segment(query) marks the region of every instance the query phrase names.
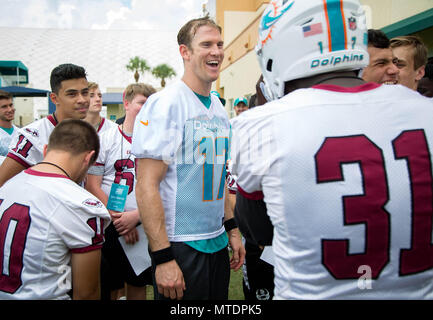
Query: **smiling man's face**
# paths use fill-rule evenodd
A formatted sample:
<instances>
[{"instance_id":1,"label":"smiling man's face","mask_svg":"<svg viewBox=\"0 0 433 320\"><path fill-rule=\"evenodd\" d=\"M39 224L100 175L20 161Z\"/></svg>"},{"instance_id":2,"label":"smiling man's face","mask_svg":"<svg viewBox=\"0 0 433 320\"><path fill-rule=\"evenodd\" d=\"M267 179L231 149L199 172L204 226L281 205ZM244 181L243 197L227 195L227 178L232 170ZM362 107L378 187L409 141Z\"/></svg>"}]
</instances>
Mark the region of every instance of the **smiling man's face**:
<instances>
[{"instance_id":1,"label":"smiling man's face","mask_svg":"<svg viewBox=\"0 0 433 320\"><path fill-rule=\"evenodd\" d=\"M395 64L396 60L394 56L391 48L377 48L372 46L368 46L368 51L370 58L370 62L368 66L364 69L362 77L366 82L373 82L381 84L398 84L398 78L399 70Z\"/></svg>"}]
</instances>

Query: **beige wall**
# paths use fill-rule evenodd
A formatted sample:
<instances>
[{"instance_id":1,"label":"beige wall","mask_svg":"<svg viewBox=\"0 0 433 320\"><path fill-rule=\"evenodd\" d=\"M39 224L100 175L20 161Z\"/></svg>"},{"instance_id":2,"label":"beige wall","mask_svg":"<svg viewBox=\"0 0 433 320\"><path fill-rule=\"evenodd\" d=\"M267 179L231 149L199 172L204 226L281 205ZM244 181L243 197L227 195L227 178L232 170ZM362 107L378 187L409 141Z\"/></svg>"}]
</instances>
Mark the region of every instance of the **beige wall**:
<instances>
[{"instance_id":1,"label":"beige wall","mask_svg":"<svg viewBox=\"0 0 433 320\"><path fill-rule=\"evenodd\" d=\"M114 121L119 118L124 116L125 114L123 106L123 103L122 105L118 104L108 104L107 107L107 114L106 118ZM110 117L114 115L116 117L114 120Z\"/></svg>"},{"instance_id":2,"label":"beige wall","mask_svg":"<svg viewBox=\"0 0 433 320\"><path fill-rule=\"evenodd\" d=\"M232 41L239 41L235 38L244 33L243 30L250 25L256 16L260 15L263 9L270 0L216 0L216 23L222 27L222 33L226 48ZM216 89L223 98L225 94L224 91L220 86L220 79L218 79L216 83ZM228 60L227 52L225 60ZM252 40L253 42L256 36Z\"/></svg>"},{"instance_id":3,"label":"beige wall","mask_svg":"<svg viewBox=\"0 0 433 320\"><path fill-rule=\"evenodd\" d=\"M224 44L229 44L247 27L256 16L256 12L246 12L230 11L226 11L224 14L225 27L224 40Z\"/></svg>"},{"instance_id":4,"label":"beige wall","mask_svg":"<svg viewBox=\"0 0 433 320\"><path fill-rule=\"evenodd\" d=\"M123 93L126 88L125 86L125 88L115 87L107 87L106 90L107 93Z\"/></svg>"},{"instance_id":5,"label":"beige wall","mask_svg":"<svg viewBox=\"0 0 433 320\"><path fill-rule=\"evenodd\" d=\"M372 23L371 27L375 29L379 29L412 16L420 13L429 9L433 8L433 1L431 0L360 0L362 4L371 8L371 18ZM370 11L370 10L367 10L367 14Z\"/></svg>"},{"instance_id":6,"label":"beige wall","mask_svg":"<svg viewBox=\"0 0 433 320\"><path fill-rule=\"evenodd\" d=\"M251 51L242 58L228 68L221 72L220 79L220 86L224 88L224 97L227 101L225 106L229 116L232 109L232 102L238 97L250 95L256 92L255 86L261 74L256 55L254 50Z\"/></svg>"},{"instance_id":7,"label":"beige wall","mask_svg":"<svg viewBox=\"0 0 433 320\"><path fill-rule=\"evenodd\" d=\"M15 117L13 121L13 123L17 126L24 126L34 121L33 109L34 105L33 102L33 98L27 97L14 97L13 100L14 106L16 110L15 113Z\"/></svg>"}]
</instances>

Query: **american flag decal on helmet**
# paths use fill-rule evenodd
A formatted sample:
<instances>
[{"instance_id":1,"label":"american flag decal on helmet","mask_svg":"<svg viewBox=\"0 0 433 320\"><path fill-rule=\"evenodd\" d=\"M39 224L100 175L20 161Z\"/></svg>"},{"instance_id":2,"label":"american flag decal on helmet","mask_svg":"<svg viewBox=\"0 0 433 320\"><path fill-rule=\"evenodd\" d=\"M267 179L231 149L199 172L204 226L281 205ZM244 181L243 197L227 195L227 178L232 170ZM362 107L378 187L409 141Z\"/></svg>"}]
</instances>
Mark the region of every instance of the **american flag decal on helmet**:
<instances>
[{"instance_id":1,"label":"american flag decal on helmet","mask_svg":"<svg viewBox=\"0 0 433 320\"><path fill-rule=\"evenodd\" d=\"M320 23L318 23L303 27L303 31L304 37L313 36L313 35L322 34L323 32L322 23L318 22Z\"/></svg>"}]
</instances>

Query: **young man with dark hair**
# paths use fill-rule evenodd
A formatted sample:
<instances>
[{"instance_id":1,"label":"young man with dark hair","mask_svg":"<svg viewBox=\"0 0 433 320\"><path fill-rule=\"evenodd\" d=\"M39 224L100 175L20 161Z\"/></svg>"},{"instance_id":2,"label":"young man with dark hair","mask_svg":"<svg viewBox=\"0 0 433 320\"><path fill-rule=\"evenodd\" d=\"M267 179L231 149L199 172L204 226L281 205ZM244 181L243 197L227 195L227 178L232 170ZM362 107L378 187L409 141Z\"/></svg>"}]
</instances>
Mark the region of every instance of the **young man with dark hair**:
<instances>
[{"instance_id":1,"label":"young man with dark hair","mask_svg":"<svg viewBox=\"0 0 433 320\"><path fill-rule=\"evenodd\" d=\"M99 140L95 130L88 123L78 120L64 120L52 131L48 143L43 149L44 156L43 161L11 178L0 190L0 237L2 241L2 249L0 255L3 270L0 285L0 299L36 300L61 299L70 299L69 292L72 288L72 299L100 299L100 283L99 279L101 252L101 248L104 241L104 231L110 221L110 217L106 209L100 201L78 185L86 174L89 167L95 160L99 151Z\"/></svg>"},{"instance_id":2,"label":"young man with dark hair","mask_svg":"<svg viewBox=\"0 0 433 320\"><path fill-rule=\"evenodd\" d=\"M369 64L362 71L362 77L365 82L373 82L381 84L387 84L392 85L398 83L398 78L399 70L396 65L397 60L394 56L391 48L390 47L390 41L383 31L375 29L368 29L368 46ZM362 41L360 38L356 41Z\"/></svg>"},{"instance_id":3,"label":"young man with dark hair","mask_svg":"<svg viewBox=\"0 0 433 320\"><path fill-rule=\"evenodd\" d=\"M416 36L403 36L399 37L396 37L390 40L390 47L392 48L393 54L397 59L397 66L399 69L399 83L413 90L417 90L419 81L424 77L425 71L425 67L427 63L427 48L420 38Z\"/></svg>"},{"instance_id":4,"label":"young man with dark hair","mask_svg":"<svg viewBox=\"0 0 433 320\"><path fill-rule=\"evenodd\" d=\"M236 270L242 266L245 252L238 229L234 222L233 213L225 203L225 169L229 148L230 126L227 115L217 96L210 94L212 83L218 78L224 55L221 28L208 18L193 19L185 24L178 33L179 50L183 59L185 71L181 80L151 96L137 117L134 128L132 152L138 160L136 195L142 223L148 238L151 252L156 298L224 300L228 298L228 288L230 276L230 267ZM228 242L234 252L230 262L227 246Z\"/></svg>"},{"instance_id":5,"label":"young man with dark hair","mask_svg":"<svg viewBox=\"0 0 433 320\"><path fill-rule=\"evenodd\" d=\"M9 145L14 135L16 135L18 128L11 122L14 120L15 110L13 102L13 98L11 94L5 91L1 90L0 91L0 152L1 162L7 154Z\"/></svg>"},{"instance_id":6,"label":"young man with dark hair","mask_svg":"<svg viewBox=\"0 0 433 320\"><path fill-rule=\"evenodd\" d=\"M20 129L17 135L11 142L8 155L0 167L0 186L4 184L7 180L23 170L41 161L43 157L43 147L48 141L49 136L57 124L65 119L84 119L88 111L89 103L88 85L84 68L71 64L62 64L52 70L50 81L52 91L50 97L53 102L56 106L56 110L53 114L32 123Z\"/></svg>"},{"instance_id":7,"label":"young man with dark hair","mask_svg":"<svg viewBox=\"0 0 433 320\"><path fill-rule=\"evenodd\" d=\"M272 3L264 10L259 31L259 42L256 51L264 78L266 91L273 101L242 114L233 120L233 172L237 177L238 190L245 198L265 200L267 212L273 225L272 251L274 255L275 281L274 299L433 299L433 267L431 239L433 210L432 165L433 132L431 126L433 111L430 100L403 86L391 86L364 82L358 75L358 71L367 65L367 56L365 16L359 0L305 0L301 2L280 0ZM262 237L262 231L252 230L253 236ZM242 217L253 222L255 216L246 214ZM344 61L345 55L359 58ZM345 39L354 39L350 46Z\"/></svg>"}]
</instances>

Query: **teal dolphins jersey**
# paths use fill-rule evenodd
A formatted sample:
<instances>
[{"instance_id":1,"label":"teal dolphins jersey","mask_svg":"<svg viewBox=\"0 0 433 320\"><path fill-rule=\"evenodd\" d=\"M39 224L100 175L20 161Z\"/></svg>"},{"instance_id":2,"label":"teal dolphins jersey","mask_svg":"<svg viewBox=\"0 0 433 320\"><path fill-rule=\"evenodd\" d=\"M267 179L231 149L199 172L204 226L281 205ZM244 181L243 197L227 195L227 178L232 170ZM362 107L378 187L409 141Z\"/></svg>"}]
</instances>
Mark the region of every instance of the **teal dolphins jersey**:
<instances>
[{"instance_id":1,"label":"teal dolphins jersey","mask_svg":"<svg viewBox=\"0 0 433 320\"><path fill-rule=\"evenodd\" d=\"M7 129L1 130L0 131L0 155L5 157L8 153L8 148L11 141L18 133L18 128L14 125L12 125L11 132L11 133L5 130Z\"/></svg>"},{"instance_id":2,"label":"teal dolphins jersey","mask_svg":"<svg viewBox=\"0 0 433 320\"><path fill-rule=\"evenodd\" d=\"M223 222L224 216L224 193L226 170L225 165L229 152L230 124L227 115L218 98L212 95L210 108L208 110L190 88L181 80L171 86L151 96L136 118L133 136L132 153L137 158L149 158L165 161L169 166L165 177L161 183L160 192L164 207L167 231L170 241L189 241L215 238L224 232Z\"/></svg>"}]
</instances>

